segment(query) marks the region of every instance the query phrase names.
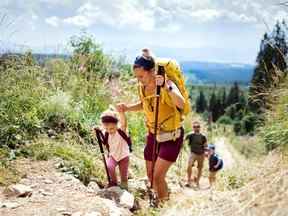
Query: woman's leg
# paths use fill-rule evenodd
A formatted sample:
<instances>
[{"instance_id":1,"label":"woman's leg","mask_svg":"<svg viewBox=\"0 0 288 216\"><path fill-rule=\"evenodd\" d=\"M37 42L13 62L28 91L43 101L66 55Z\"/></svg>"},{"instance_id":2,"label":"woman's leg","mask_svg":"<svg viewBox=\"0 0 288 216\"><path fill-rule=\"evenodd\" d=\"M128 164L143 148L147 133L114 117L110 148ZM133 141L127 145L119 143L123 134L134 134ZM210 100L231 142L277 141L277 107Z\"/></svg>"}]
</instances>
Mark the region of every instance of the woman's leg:
<instances>
[{"instance_id":1,"label":"woman's leg","mask_svg":"<svg viewBox=\"0 0 288 216\"><path fill-rule=\"evenodd\" d=\"M121 187L125 189L128 189L128 173L129 161L129 157L127 157L125 158L120 161L119 162L119 170L121 178Z\"/></svg>"},{"instance_id":2,"label":"woman's leg","mask_svg":"<svg viewBox=\"0 0 288 216\"><path fill-rule=\"evenodd\" d=\"M117 185L117 178L116 174L115 169L117 165L117 161L115 160L114 159L114 158L110 156L107 160L107 166L111 182L110 181L110 185Z\"/></svg>"},{"instance_id":3,"label":"woman's leg","mask_svg":"<svg viewBox=\"0 0 288 216\"><path fill-rule=\"evenodd\" d=\"M150 161L146 160L146 170L147 176L149 180L151 186L152 176L152 161Z\"/></svg>"},{"instance_id":4,"label":"woman's leg","mask_svg":"<svg viewBox=\"0 0 288 216\"><path fill-rule=\"evenodd\" d=\"M157 193L159 200L164 200L168 199L168 189L167 184L165 180L166 175L170 167L170 166L174 163L160 158L158 157L155 164L154 174L153 181L153 187Z\"/></svg>"}]
</instances>

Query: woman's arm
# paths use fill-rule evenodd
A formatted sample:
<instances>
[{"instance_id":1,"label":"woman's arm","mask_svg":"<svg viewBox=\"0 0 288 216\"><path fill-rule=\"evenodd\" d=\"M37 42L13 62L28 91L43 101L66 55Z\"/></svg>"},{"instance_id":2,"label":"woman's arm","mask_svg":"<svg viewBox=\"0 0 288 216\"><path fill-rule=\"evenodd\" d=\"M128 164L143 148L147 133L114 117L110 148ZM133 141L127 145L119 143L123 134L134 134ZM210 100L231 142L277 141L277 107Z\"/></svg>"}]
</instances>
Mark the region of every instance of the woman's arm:
<instances>
[{"instance_id":1,"label":"woman's arm","mask_svg":"<svg viewBox=\"0 0 288 216\"><path fill-rule=\"evenodd\" d=\"M117 107L116 105L118 112L136 111L141 111L143 109L142 102L140 101L134 104L131 104L127 105L123 103L117 104Z\"/></svg>"},{"instance_id":2,"label":"woman's arm","mask_svg":"<svg viewBox=\"0 0 288 216\"><path fill-rule=\"evenodd\" d=\"M183 109L184 107L185 100L180 91L176 85L176 84L171 81L172 80L167 80L166 85L166 87L170 96L171 96L172 100L176 106L180 109Z\"/></svg>"}]
</instances>

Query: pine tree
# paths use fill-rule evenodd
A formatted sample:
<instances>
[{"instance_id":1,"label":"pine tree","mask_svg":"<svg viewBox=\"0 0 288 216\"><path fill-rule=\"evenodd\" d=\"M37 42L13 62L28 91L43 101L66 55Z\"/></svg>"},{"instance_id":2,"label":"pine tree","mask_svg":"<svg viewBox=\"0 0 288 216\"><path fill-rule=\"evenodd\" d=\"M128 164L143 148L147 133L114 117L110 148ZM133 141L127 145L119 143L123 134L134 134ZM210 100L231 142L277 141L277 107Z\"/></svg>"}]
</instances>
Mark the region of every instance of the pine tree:
<instances>
[{"instance_id":1,"label":"pine tree","mask_svg":"<svg viewBox=\"0 0 288 216\"><path fill-rule=\"evenodd\" d=\"M214 121L216 121L224 114L224 110L222 106L221 96L220 98L219 95L216 99L215 107L214 108L213 113L213 117Z\"/></svg>"},{"instance_id":2,"label":"pine tree","mask_svg":"<svg viewBox=\"0 0 288 216\"><path fill-rule=\"evenodd\" d=\"M227 106L227 102L226 89L224 86L222 90L221 103L224 110L225 110Z\"/></svg>"},{"instance_id":3,"label":"pine tree","mask_svg":"<svg viewBox=\"0 0 288 216\"><path fill-rule=\"evenodd\" d=\"M207 109L207 102L204 94L202 90L201 90L198 97L197 96L196 103L196 112L198 113L202 113L206 111Z\"/></svg>"},{"instance_id":4,"label":"pine tree","mask_svg":"<svg viewBox=\"0 0 288 216\"><path fill-rule=\"evenodd\" d=\"M238 111L241 110L245 110L247 106L247 101L245 96L243 92L241 92L239 98L238 105L237 109L238 107Z\"/></svg>"},{"instance_id":5,"label":"pine tree","mask_svg":"<svg viewBox=\"0 0 288 216\"><path fill-rule=\"evenodd\" d=\"M270 90L278 86L279 84L287 74L286 70L287 68L287 64L285 60L287 56L288 50L288 45L286 39L287 26L284 20L282 23L278 22L275 26L274 30L269 34L265 33L260 46L260 50L258 54L256 62L257 64L255 68L250 87L249 92L249 104L252 111L262 113L264 109L269 108L268 99Z\"/></svg>"},{"instance_id":6,"label":"pine tree","mask_svg":"<svg viewBox=\"0 0 288 216\"><path fill-rule=\"evenodd\" d=\"M227 100L227 106L228 106L238 103L240 95L240 89L237 82L235 82L233 86L230 89Z\"/></svg>"},{"instance_id":7,"label":"pine tree","mask_svg":"<svg viewBox=\"0 0 288 216\"><path fill-rule=\"evenodd\" d=\"M214 122L218 120L218 119L221 115L221 100L218 96L217 98L216 94L214 90L210 98L209 105L209 111L211 112L212 118L212 119Z\"/></svg>"}]
</instances>

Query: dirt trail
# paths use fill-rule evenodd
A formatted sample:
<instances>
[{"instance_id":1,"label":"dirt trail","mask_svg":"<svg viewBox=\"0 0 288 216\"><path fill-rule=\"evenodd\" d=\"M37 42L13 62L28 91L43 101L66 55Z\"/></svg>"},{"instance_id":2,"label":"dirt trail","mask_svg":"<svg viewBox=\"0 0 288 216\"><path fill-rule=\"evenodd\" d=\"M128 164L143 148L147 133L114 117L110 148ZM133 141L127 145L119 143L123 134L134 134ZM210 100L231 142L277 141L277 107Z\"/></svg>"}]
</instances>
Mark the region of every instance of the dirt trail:
<instances>
[{"instance_id":1,"label":"dirt trail","mask_svg":"<svg viewBox=\"0 0 288 216\"><path fill-rule=\"evenodd\" d=\"M287 161L280 152L275 152L261 158L256 161L247 162L232 146L228 144L225 138L221 137L215 141L216 150L224 161L224 167L222 181L224 188L216 188L212 190L207 188L208 184L207 176L202 178L200 184L200 189L185 188L173 195L171 200L162 208L159 215L176 216L210 216L214 215L229 216L233 215L242 216L250 215L261 216L268 216L275 215L284 216L288 215L288 166ZM243 181L242 186L236 187L231 187L232 180L241 180L241 175L250 179Z\"/></svg>"},{"instance_id":2,"label":"dirt trail","mask_svg":"<svg viewBox=\"0 0 288 216\"><path fill-rule=\"evenodd\" d=\"M216 147L216 151L220 156L223 160L224 161L224 165L223 169L230 169L236 164L235 155L234 156L230 149L233 147L229 146L228 146L226 142L224 137L219 137L221 138L216 139L215 145Z\"/></svg>"},{"instance_id":3,"label":"dirt trail","mask_svg":"<svg viewBox=\"0 0 288 216\"><path fill-rule=\"evenodd\" d=\"M20 198L12 197L5 197L4 188L0 188L0 215L7 216L76 216L101 215L115 215L113 216L128 215L132 214L126 209L120 208L111 200L100 198L97 194L99 188L96 183L92 184L88 187L84 186L79 180L68 174L63 173L56 169L57 161L33 161L24 159L17 161L19 169L22 169L28 175L19 182L22 184L28 186L33 190L32 196ZM9 206L4 208L3 205Z\"/></svg>"},{"instance_id":4,"label":"dirt trail","mask_svg":"<svg viewBox=\"0 0 288 216\"><path fill-rule=\"evenodd\" d=\"M227 192L218 191L209 189L209 182L207 177L202 177L200 183L200 189L193 188L189 188L185 187L177 193L172 195L171 199L164 207L161 211L159 215L165 215L170 216L179 215L183 215L187 216L192 215L203 215L207 216L211 206L215 206L215 202L218 196L226 196ZM215 140L216 151L224 161L224 169L227 170L231 169L235 166L237 166L237 161L234 155L237 152L231 151L233 147L229 146L229 145L224 137L220 137ZM204 162L207 163L207 161Z\"/></svg>"}]
</instances>

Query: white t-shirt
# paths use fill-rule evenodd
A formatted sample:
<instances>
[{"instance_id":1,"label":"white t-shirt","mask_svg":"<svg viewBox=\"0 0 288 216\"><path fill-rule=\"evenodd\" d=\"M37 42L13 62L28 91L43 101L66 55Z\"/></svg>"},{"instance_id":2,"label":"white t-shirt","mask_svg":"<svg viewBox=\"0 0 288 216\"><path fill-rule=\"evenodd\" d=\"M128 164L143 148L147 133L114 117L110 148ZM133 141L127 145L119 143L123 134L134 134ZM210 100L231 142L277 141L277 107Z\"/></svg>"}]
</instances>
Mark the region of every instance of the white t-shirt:
<instances>
[{"instance_id":1,"label":"white t-shirt","mask_svg":"<svg viewBox=\"0 0 288 216\"><path fill-rule=\"evenodd\" d=\"M118 162L128 156L129 156L129 147L127 143L122 137L119 133L118 131L114 134L109 134L108 139L108 143L110 152L110 156L111 156Z\"/></svg>"}]
</instances>

